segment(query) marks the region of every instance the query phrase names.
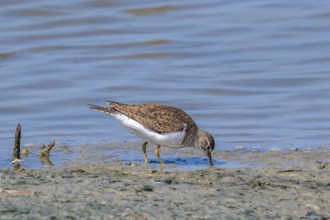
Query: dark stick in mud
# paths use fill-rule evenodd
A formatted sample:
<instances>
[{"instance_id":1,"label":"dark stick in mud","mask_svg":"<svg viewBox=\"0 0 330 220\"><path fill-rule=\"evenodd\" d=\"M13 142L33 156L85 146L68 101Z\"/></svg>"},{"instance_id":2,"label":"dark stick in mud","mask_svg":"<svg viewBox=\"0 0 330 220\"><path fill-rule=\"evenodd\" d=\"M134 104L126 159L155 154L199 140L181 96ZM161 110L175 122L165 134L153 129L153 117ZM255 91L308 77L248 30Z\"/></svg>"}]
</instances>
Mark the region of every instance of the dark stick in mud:
<instances>
[{"instance_id":1,"label":"dark stick in mud","mask_svg":"<svg viewBox=\"0 0 330 220\"><path fill-rule=\"evenodd\" d=\"M20 147L21 131L21 127L20 122L17 126L15 136L15 143L13 151L13 160L17 160L21 159L20 156Z\"/></svg>"}]
</instances>

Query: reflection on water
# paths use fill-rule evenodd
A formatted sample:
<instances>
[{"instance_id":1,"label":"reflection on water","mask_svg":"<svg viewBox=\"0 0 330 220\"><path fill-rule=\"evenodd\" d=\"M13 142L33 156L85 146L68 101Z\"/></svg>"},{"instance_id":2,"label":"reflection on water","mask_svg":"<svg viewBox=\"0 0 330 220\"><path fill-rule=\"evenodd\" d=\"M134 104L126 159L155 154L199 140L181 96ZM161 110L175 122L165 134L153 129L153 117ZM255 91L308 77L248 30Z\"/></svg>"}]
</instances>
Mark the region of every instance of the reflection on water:
<instances>
[{"instance_id":1,"label":"reflection on water","mask_svg":"<svg viewBox=\"0 0 330 220\"><path fill-rule=\"evenodd\" d=\"M0 48L0 163L10 158L15 127L19 121L22 125L22 143L37 145L55 140L72 144L103 142L123 142L137 139L107 116L91 111L86 107L86 103L102 104L105 98L128 103L147 103L154 102L174 105L184 109L194 117L198 125L214 134L218 149L231 149L237 147L269 149L274 147L282 149L328 145L330 140L330 103L329 99L330 89L329 63L330 59L330 5L325 1L280 2L276 1L192 1L184 2L170 1L162 2L146 1L142 2L130 1L32 1L5 1L1 5Z\"/></svg>"}]
</instances>

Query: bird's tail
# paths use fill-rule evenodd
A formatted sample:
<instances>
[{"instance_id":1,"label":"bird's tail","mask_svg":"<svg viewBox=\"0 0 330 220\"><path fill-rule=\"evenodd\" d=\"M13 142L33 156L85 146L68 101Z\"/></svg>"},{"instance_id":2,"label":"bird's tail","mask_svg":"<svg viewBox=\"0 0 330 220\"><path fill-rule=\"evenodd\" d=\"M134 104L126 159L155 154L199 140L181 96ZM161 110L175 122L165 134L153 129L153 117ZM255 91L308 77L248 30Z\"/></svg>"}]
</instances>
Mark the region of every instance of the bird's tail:
<instances>
[{"instance_id":1,"label":"bird's tail","mask_svg":"<svg viewBox=\"0 0 330 220\"><path fill-rule=\"evenodd\" d=\"M93 110L100 111L106 113L111 114L115 113L115 110L111 107L104 107L96 105L90 104L86 104L90 106L88 107Z\"/></svg>"}]
</instances>

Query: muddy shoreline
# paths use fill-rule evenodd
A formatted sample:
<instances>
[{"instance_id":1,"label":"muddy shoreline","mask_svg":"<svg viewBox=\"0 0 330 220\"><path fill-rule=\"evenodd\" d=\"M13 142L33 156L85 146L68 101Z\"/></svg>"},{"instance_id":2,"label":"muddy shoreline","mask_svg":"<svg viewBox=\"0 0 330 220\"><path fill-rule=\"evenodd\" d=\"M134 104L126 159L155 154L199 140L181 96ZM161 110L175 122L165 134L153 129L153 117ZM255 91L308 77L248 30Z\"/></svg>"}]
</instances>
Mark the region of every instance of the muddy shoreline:
<instances>
[{"instance_id":1,"label":"muddy shoreline","mask_svg":"<svg viewBox=\"0 0 330 220\"><path fill-rule=\"evenodd\" d=\"M267 152L225 151L215 152L215 158L253 164L262 164L262 168L228 168L216 167L212 169L207 169L191 171L162 171L146 167L139 163L123 163L119 161L106 163L73 163L64 167L56 168L49 167L35 170L24 170L2 169L0 175L0 213L1 219L225 219L267 219L271 218L282 219L330 219L330 154L328 148L318 148L309 150L296 150L284 152L271 151Z\"/></svg>"}]
</instances>

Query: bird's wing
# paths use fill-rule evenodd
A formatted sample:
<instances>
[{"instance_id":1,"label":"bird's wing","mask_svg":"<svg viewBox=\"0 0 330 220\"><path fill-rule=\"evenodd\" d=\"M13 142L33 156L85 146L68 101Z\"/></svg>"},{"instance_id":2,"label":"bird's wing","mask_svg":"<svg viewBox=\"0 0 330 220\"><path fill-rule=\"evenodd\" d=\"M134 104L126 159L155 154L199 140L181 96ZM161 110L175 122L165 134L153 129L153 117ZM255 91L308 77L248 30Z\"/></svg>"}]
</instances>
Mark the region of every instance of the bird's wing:
<instances>
[{"instance_id":1,"label":"bird's wing","mask_svg":"<svg viewBox=\"0 0 330 220\"><path fill-rule=\"evenodd\" d=\"M161 134L165 133L182 131L186 128L188 124L191 125L195 125L192 119L188 114L181 110L177 108L171 106L159 105L155 104L133 105L128 105L110 101L107 102L117 111L127 116L144 125L144 126Z\"/></svg>"}]
</instances>

